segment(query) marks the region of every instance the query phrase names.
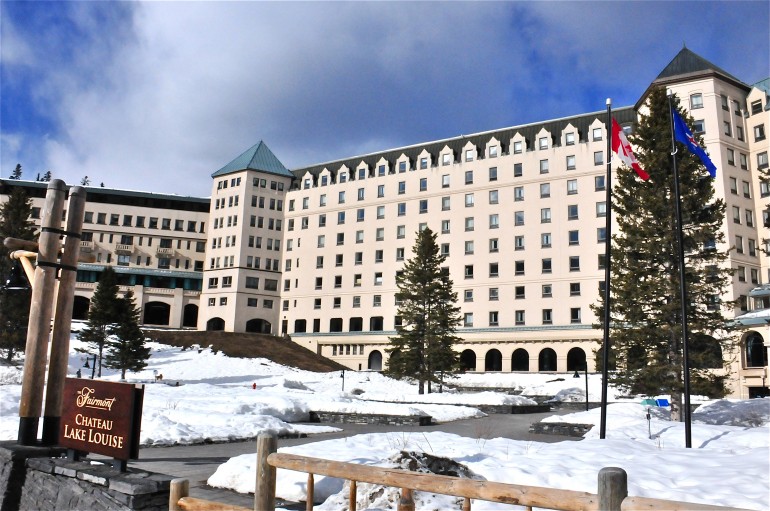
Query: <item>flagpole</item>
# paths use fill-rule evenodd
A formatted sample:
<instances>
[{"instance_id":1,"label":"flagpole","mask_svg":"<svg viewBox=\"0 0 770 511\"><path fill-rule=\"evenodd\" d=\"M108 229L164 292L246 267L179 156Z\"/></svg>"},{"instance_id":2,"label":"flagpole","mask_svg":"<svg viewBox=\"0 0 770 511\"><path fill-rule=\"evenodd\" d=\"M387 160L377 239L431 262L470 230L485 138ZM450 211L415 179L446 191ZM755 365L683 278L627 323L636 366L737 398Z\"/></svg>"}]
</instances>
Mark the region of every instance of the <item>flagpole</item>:
<instances>
[{"instance_id":1,"label":"flagpole","mask_svg":"<svg viewBox=\"0 0 770 511\"><path fill-rule=\"evenodd\" d=\"M671 151L673 170L676 218L677 226L676 232L677 236L680 283L680 292L682 332L683 383L684 400L685 438L686 448L692 448L690 396L690 378L687 319L687 296L685 278L685 267L681 203L678 171L676 161L676 142L674 128L672 97L672 90L667 91L669 107L669 117L671 128L672 152Z\"/></svg>"},{"instance_id":2,"label":"flagpole","mask_svg":"<svg viewBox=\"0 0 770 511\"><path fill-rule=\"evenodd\" d=\"M606 211L605 224L605 268L603 338L602 361L602 379L600 421L600 439L605 439L606 433L607 402L609 353L610 296L611 256L611 220L612 216L611 199L611 179L612 129L611 98L607 98L606 102L607 108L607 117L606 126L607 136L605 193L605 207Z\"/></svg>"}]
</instances>

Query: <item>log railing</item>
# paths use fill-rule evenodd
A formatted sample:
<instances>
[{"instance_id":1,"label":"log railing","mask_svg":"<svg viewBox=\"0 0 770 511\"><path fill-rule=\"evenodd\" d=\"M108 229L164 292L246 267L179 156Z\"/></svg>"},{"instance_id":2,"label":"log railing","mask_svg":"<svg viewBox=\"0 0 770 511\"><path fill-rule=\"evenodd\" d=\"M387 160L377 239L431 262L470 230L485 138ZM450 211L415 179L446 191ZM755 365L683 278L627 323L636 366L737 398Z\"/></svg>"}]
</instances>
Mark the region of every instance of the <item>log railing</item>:
<instances>
[{"instance_id":1,"label":"log railing","mask_svg":"<svg viewBox=\"0 0 770 511\"><path fill-rule=\"evenodd\" d=\"M349 481L349 510L357 510L357 482L364 482L402 489L397 511L414 511L413 490L464 498L461 511L471 511L471 499L523 506L529 511L534 507L562 511L620 511L665 509L669 511L748 511L744 509L642 497L628 497L627 492L627 473L620 467L606 467L599 470L597 493L503 483L405 471L398 469L369 466L276 452L277 439L274 435L260 434L257 441L257 468L254 505L254 511L275 511L275 473L278 468L308 473L306 510L313 511L314 475L333 477ZM189 482L185 479L173 479L171 483L169 511L207 511L215 509L235 511L250 511L249 508L227 505L189 497Z\"/></svg>"}]
</instances>

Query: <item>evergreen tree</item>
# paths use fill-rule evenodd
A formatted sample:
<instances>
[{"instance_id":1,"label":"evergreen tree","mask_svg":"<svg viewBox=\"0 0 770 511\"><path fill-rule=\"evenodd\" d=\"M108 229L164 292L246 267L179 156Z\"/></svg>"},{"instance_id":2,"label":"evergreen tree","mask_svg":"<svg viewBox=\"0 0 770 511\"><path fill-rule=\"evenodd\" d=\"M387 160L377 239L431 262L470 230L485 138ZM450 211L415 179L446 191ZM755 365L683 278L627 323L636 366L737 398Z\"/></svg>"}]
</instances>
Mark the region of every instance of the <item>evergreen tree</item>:
<instances>
[{"instance_id":1,"label":"evergreen tree","mask_svg":"<svg viewBox=\"0 0 770 511\"><path fill-rule=\"evenodd\" d=\"M635 134L629 137L641 165L651 176L647 182L640 182L628 167L618 169L616 186L613 191L613 204L619 230L612 238L611 313L611 341L618 370L610 380L633 393L650 396L671 394L671 420L681 420L683 373L680 284L673 175L671 156L671 133L668 100L664 87L653 90L647 101L649 113L641 115ZM719 302L731 280L731 270L723 267L728 254L715 248L725 240L721 228L725 212L724 201L714 198L714 183L698 158L678 143L677 164L679 176L685 259L691 393L720 398L727 393L725 372L713 370L729 367L729 357L733 352L733 341L725 329L726 321ZM601 322L603 318L603 302L593 308ZM680 112L678 100L674 97L674 107Z\"/></svg>"},{"instance_id":2,"label":"evergreen tree","mask_svg":"<svg viewBox=\"0 0 770 511\"><path fill-rule=\"evenodd\" d=\"M43 175L41 179L41 181L46 182L50 182L52 178L52 174L51 171L46 171Z\"/></svg>"},{"instance_id":3,"label":"evergreen tree","mask_svg":"<svg viewBox=\"0 0 770 511\"><path fill-rule=\"evenodd\" d=\"M9 179L18 180L20 180L22 176L22 165L17 163L15 169L11 175L10 175Z\"/></svg>"},{"instance_id":4,"label":"evergreen tree","mask_svg":"<svg viewBox=\"0 0 770 511\"><path fill-rule=\"evenodd\" d=\"M139 327L141 315L141 310L136 306L133 293L130 289L123 298L118 299L118 311L116 322L108 328L109 335L106 346L107 350L105 357L105 367L121 370L121 379L125 379L126 370L136 372L145 368L150 355L150 348L145 346L145 339L143 331Z\"/></svg>"},{"instance_id":5,"label":"evergreen tree","mask_svg":"<svg viewBox=\"0 0 770 511\"><path fill-rule=\"evenodd\" d=\"M103 353L111 325L117 322L120 316L122 303L118 296L117 276L111 266L107 266L101 275L91 300L86 326L78 335L80 340L89 344L90 354L96 351L98 371L97 376L101 377Z\"/></svg>"},{"instance_id":6,"label":"evergreen tree","mask_svg":"<svg viewBox=\"0 0 770 511\"><path fill-rule=\"evenodd\" d=\"M454 332L460 321L459 307L455 305L458 296L453 290L453 284L447 272L441 266L447 258L440 254L435 233L427 228L418 233L413 250L413 257L404 264L403 271L397 277L397 290L398 313L402 320L395 337L390 338L391 347L386 350L390 355L386 373L397 378L412 377L418 381L419 393L423 395L426 381L430 392L431 381L441 383L444 375L456 372L459 368L459 357L453 346L459 339Z\"/></svg>"},{"instance_id":7,"label":"evergreen tree","mask_svg":"<svg viewBox=\"0 0 770 511\"><path fill-rule=\"evenodd\" d=\"M88 176L84 176L81 180L81 186L89 186L90 184L90 178L89 180Z\"/></svg>"},{"instance_id":8,"label":"evergreen tree","mask_svg":"<svg viewBox=\"0 0 770 511\"><path fill-rule=\"evenodd\" d=\"M6 350L6 359L10 362L17 352L23 352L25 348L31 296L31 289L8 289L6 283L12 272L17 272L16 277L26 280L27 278L19 263L10 259L8 250L4 245L0 244L0 313L0 349ZM32 208L32 202L22 188L15 188L10 194L7 202L0 205L0 238L10 237L27 240L36 240L36 234L34 225L30 220Z\"/></svg>"}]
</instances>

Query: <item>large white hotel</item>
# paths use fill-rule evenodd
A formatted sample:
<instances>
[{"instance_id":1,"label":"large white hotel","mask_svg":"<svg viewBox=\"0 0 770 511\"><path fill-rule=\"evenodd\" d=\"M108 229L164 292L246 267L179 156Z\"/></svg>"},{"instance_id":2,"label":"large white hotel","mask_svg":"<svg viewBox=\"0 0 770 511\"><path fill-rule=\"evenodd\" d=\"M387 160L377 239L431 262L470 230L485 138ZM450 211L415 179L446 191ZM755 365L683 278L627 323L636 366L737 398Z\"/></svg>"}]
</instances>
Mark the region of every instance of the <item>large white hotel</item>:
<instances>
[{"instance_id":1,"label":"large white hotel","mask_svg":"<svg viewBox=\"0 0 770 511\"><path fill-rule=\"evenodd\" d=\"M261 141L214 173L210 199L89 187L82 249L95 255L95 263L79 265L74 318L84 318L100 272L111 264L125 289L131 288L143 310L144 325L285 335L293 341L356 370L379 370L387 365L387 344L399 321L395 299L397 273L409 257L418 230L426 226L436 232L459 298L463 321L458 331L462 366L468 371L571 372L586 366L593 371L602 335L591 309L604 279L606 140L605 111L600 111L402 147L290 170ZM760 181L761 170L768 168L769 79L750 86L685 48L667 65L649 87L664 86L672 90L688 110L718 170L715 191L728 204L723 228L734 276L732 286L721 302L728 317L742 316L739 351L723 354L733 360L732 396L744 398L767 394L769 323L751 310L770 308L770 261L768 257L770 184ZM33 218L38 221L47 183L2 179L0 200L6 200L13 187L23 187L33 199ZM630 132L647 94L643 91L636 105L613 109L613 116Z\"/></svg>"}]
</instances>

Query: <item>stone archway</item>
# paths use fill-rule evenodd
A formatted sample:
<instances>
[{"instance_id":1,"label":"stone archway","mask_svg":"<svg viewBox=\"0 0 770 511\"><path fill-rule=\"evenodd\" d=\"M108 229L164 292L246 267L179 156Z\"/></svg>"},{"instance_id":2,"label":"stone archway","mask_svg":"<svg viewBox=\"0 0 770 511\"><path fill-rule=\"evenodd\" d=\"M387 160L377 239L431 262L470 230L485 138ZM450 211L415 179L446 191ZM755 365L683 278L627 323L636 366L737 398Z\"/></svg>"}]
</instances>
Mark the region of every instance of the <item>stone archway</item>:
<instances>
[{"instance_id":1,"label":"stone archway","mask_svg":"<svg viewBox=\"0 0 770 511\"><path fill-rule=\"evenodd\" d=\"M557 370L557 358L556 353L553 349L549 348L545 348L540 351L538 359L538 371L543 372L549 372Z\"/></svg>"},{"instance_id":2,"label":"stone archway","mask_svg":"<svg viewBox=\"0 0 770 511\"><path fill-rule=\"evenodd\" d=\"M162 302L149 302L145 304L144 309L143 324L167 326L170 324L170 305Z\"/></svg>"},{"instance_id":3,"label":"stone archway","mask_svg":"<svg viewBox=\"0 0 770 511\"><path fill-rule=\"evenodd\" d=\"M73 320L86 320L88 315L88 311L90 306L90 299L85 297L76 295L73 302L72 317Z\"/></svg>"},{"instance_id":4,"label":"stone archway","mask_svg":"<svg viewBox=\"0 0 770 511\"><path fill-rule=\"evenodd\" d=\"M476 353L471 349L463 350L460 356L460 366L462 371L476 371L476 367L477 361Z\"/></svg>"},{"instance_id":5,"label":"stone archway","mask_svg":"<svg viewBox=\"0 0 770 511\"><path fill-rule=\"evenodd\" d=\"M567 372L580 371L585 371L587 366L587 360L585 351L581 348L575 347L570 349L567 355Z\"/></svg>"},{"instance_id":6,"label":"stone archway","mask_svg":"<svg viewBox=\"0 0 770 511\"><path fill-rule=\"evenodd\" d=\"M206 324L206 331L223 331L225 328L225 322L222 318L216 317L208 320Z\"/></svg>"},{"instance_id":7,"label":"stone archway","mask_svg":"<svg viewBox=\"0 0 770 511\"><path fill-rule=\"evenodd\" d=\"M496 349L491 349L486 353L485 360L485 371L492 372L497 372L502 371L502 355L500 351Z\"/></svg>"},{"instance_id":8,"label":"stone archway","mask_svg":"<svg viewBox=\"0 0 770 511\"><path fill-rule=\"evenodd\" d=\"M511 362L511 371L522 371L529 372L529 354L524 348L519 348L514 351L512 355Z\"/></svg>"},{"instance_id":9,"label":"stone archway","mask_svg":"<svg viewBox=\"0 0 770 511\"><path fill-rule=\"evenodd\" d=\"M259 318L255 318L250 320L246 322L245 330L246 332L255 333L271 333L272 326L270 322L266 320Z\"/></svg>"},{"instance_id":10,"label":"stone archway","mask_svg":"<svg viewBox=\"0 0 770 511\"><path fill-rule=\"evenodd\" d=\"M374 371L382 371L382 363L383 359L382 354L379 350L374 350L369 354L368 361L368 369Z\"/></svg>"},{"instance_id":11,"label":"stone archway","mask_svg":"<svg viewBox=\"0 0 770 511\"><path fill-rule=\"evenodd\" d=\"M182 327L196 327L198 318L198 311L199 309L197 305L191 303L184 306L183 321Z\"/></svg>"}]
</instances>

